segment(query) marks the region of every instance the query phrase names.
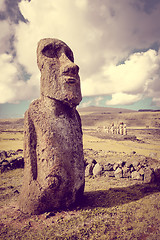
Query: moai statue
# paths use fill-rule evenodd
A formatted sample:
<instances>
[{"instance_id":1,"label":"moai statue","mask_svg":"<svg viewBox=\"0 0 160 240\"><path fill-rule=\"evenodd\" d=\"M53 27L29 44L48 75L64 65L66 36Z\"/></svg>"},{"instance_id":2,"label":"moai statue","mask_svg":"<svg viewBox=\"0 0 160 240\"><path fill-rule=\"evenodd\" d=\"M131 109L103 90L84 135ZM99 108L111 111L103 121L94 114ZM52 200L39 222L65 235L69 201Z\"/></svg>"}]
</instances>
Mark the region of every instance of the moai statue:
<instances>
[{"instance_id":1,"label":"moai statue","mask_svg":"<svg viewBox=\"0 0 160 240\"><path fill-rule=\"evenodd\" d=\"M125 123L123 126L123 135L127 135L127 128Z\"/></svg>"},{"instance_id":2,"label":"moai statue","mask_svg":"<svg viewBox=\"0 0 160 240\"><path fill-rule=\"evenodd\" d=\"M23 185L21 190L19 202L20 210L25 213L38 214L48 211L69 207L81 198L84 192L85 174L82 137L81 120L76 108L82 99L80 87L79 67L74 62L73 54L70 48L63 42L59 40L50 38L39 40L37 51L37 60L38 66L41 72L41 78L40 99L33 101L25 114L24 135L24 154L25 164Z\"/></svg>"},{"instance_id":3,"label":"moai statue","mask_svg":"<svg viewBox=\"0 0 160 240\"><path fill-rule=\"evenodd\" d=\"M120 135L123 135L123 122L121 122L119 126L119 131Z\"/></svg>"},{"instance_id":4,"label":"moai statue","mask_svg":"<svg viewBox=\"0 0 160 240\"><path fill-rule=\"evenodd\" d=\"M103 128L105 133L109 132L108 131L107 126L104 126Z\"/></svg>"},{"instance_id":5,"label":"moai statue","mask_svg":"<svg viewBox=\"0 0 160 240\"><path fill-rule=\"evenodd\" d=\"M111 134L114 134L114 123L112 123L111 128Z\"/></svg>"},{"instance_id":6,"label":"moai statue","mask_svg":"<svg viewBox=\"0 0 160 240\"><path fill-rule=\"evenodd\" d=\"M119 134L119 125L117 123L116 130L116 134Z\"/></svg>"}]
</instances>

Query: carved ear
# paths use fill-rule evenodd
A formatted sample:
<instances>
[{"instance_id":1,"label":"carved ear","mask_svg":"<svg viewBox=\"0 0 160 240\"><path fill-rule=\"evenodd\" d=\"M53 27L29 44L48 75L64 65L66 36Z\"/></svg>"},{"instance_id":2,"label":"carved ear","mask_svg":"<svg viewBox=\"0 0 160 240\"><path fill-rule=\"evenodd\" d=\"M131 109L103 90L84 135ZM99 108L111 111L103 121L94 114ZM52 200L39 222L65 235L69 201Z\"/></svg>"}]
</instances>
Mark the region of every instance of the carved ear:
<instances>
[{"instance_id":1,"label":"carved ear","mask_svg":"<svg viewBox=\"0 0 160 240\"><path fill-rule=\"evenodd\" d=\"M53 44L49 44L43 48L42 53L44 56L51 58L57 57L57 48L56 50Z\"/></svg>"}]
</instances>

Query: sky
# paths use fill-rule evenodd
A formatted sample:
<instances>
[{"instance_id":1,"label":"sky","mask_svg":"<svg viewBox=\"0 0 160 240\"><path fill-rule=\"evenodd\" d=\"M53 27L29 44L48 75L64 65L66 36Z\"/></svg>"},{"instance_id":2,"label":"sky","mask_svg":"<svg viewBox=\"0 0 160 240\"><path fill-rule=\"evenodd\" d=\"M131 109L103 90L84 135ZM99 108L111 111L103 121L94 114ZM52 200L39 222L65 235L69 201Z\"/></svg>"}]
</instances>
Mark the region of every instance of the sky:
<instances>
[{"instance_id":1,"label":"sky","mask_svg":"<svg viewBox=\"0 0 160 240\"><path fill-rule=\"evenodd\" d=\"M40 39L49 37L61 39L71 48L74 54L75 62L80 68L81 87L83 99L79 107L96 106L100 106L126 108L135 110L142 109L160 109L160 0L45 0L0 0L0 70L1 74L0 81L0 118L19 117L23 117L24 113L33 99L39 98L40 74L39 70L37 66L36 53L37 43Z\"/></svg>"}]
</instances>

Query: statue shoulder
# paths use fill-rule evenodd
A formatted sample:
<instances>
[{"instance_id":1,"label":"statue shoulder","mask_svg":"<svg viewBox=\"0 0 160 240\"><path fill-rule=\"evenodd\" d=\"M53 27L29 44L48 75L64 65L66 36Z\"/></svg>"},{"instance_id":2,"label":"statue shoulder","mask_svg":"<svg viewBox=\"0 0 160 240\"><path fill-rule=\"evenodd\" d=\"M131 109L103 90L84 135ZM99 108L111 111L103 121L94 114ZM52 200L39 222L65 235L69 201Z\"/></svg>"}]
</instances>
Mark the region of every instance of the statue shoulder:
<instances>
[{"instance_id":1,"label":"statue shoulder","mask_svg":"<svg viewBox=\"0 0 160 240\"><path fill-rule=\"evenodd\" d=\"M80 129L82 127L81 120L81 118L78 111L75 109L75 114L78 122L80 126Z\"/></svg>"},{"instance_id":2,"label":"statue shoulder","mask_svg":"<svg viewBox=\"0 0 160 240\"><path fill-rule=\"evenodd\" d=\"M34 118L35 114L36 116L39 111L41 107L41 100L39 99L35 99L37 100L33 100L30 105L28 109L25 113L24 118L26 119L30 118Z\"/></svg>"}]
</instances>

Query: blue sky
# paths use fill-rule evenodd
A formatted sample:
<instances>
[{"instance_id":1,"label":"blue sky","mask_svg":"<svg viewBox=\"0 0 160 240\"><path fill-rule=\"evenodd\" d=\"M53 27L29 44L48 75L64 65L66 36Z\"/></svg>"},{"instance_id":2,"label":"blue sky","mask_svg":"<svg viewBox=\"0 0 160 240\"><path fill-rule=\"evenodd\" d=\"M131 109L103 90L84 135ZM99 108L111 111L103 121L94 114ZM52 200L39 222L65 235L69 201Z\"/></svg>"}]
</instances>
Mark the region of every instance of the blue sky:
<instances>
[{"instance_id":1,"label":"blue sky","mask_svg":"<svg viewBox=\"0 0 160 240\"><path fill-rule=\"evenodd\" d=\"M11 104L7 103L3 104L0 104L0 118L6 119L9 118L19 118L23 117L24 113L28 108L30 104L30 100L25 100L27 101L20 101L19 103L15 104ZM112 96L90 96L86 97L83 97L82 101L79 107L97 106L101 107L112 107L110 106L111 105L106 105L106 101L112 98L110 97ZM152 106L152 100L151 98L148 98L141 100L129 105L117 105L111 106L115 108L124 108L133 110L146 109L151 109L155 110L160 109L155 106Z\"/></svg>"},{"instance_id":2,"label":"blue sky","mask_svg":"<svg viewBox=\"0 0 160 240\"><path fill-rule=\"evenodd\" d=\"M75 62L80 68L81 86L83 99L79 107L94 106L100 106L126 108L136 110L145 108L154 109L160 109L160 0L123 0L119 1L113 0L53 0L30 0L17 0L11 1L5 0L1 0L0 5L0 26L1 30L0 41L0 69L1 73L0 84L0 118L18 117L22 117L30 102L34 99L39 97L40 74L36 62L36 52L37 42L42 38L50 37L60 39L67 43L74 52Z\"/></svg>"}]
</instances>

